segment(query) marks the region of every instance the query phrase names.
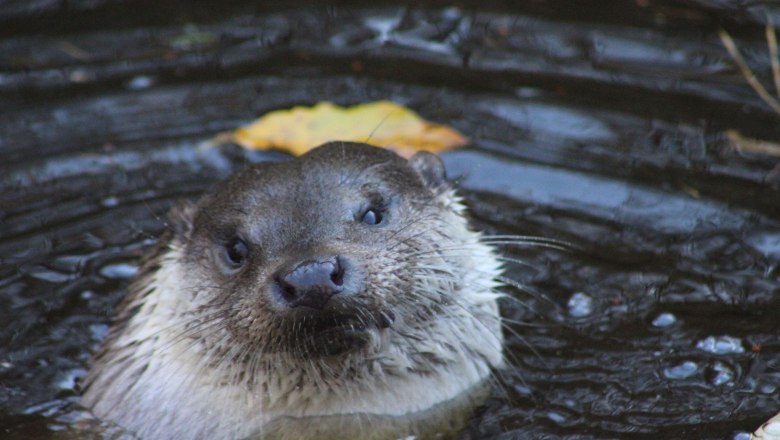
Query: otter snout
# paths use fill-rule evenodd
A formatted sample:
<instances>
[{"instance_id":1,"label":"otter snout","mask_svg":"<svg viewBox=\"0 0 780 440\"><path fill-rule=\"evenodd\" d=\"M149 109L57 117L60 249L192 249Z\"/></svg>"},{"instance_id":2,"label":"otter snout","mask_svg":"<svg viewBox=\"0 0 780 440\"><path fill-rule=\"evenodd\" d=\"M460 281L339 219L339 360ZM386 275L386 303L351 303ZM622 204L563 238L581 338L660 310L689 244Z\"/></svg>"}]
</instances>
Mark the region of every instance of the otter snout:
<instances>
[{"instance_id":1,"label":"otter snout","mask_svg":"<svg viewBox=\"0 0 780 440\"><path fill-rule=\"evenodd\" d=\"M282 299L291 307L304 306L322 310L331 297L345 291L345 284L349 284L352 277L351 266L346 258L341 256L332 256L293 264L291 269L282 269L275 275L274 280L279 289Z\"/></svg>"}]
</instances>

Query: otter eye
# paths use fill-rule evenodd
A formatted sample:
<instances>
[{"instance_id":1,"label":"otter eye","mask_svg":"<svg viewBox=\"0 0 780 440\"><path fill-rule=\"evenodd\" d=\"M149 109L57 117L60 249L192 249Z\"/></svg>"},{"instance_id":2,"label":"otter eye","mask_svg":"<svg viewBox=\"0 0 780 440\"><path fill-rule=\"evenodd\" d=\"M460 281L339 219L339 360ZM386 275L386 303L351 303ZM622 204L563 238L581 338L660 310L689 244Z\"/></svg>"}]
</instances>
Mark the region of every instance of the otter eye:
<instances>
[{"instance_id":1,"label":"otter eye","mask_svg":"<svg viewBox=\"0 0 780 440\"><path fill-rule=\"evenodd\" d=\"M234 268L237 268L243 265L248 254L248 247L244 241L238 238L236 238L226 244L225 249L225 256L228 264Z\"/></svg>"},{"instance_id":2,"label":"otter eye","mask_svg":"<svg viewBox=\"0 0 780 440\"><path fill-rule=\"evenodd\" d=\"M383 219L382 213L378 209L370 208L362 215L361 222L367 225L373 226L377 225L381 223Z\"/></svg>"}]
</instances>

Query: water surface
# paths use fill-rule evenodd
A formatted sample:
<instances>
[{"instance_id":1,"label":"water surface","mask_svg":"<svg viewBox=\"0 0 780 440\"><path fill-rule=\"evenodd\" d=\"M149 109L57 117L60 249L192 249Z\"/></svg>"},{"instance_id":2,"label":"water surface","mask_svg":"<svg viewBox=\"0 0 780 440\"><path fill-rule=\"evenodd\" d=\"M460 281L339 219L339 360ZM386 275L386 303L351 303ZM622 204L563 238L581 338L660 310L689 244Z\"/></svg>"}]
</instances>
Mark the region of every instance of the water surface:
<instances>
[{"instance_id":1,"label":"water surface","mask_svg":"<svg viewBox=\"0 0 780 440\"><path fill-rule=\"evenodd\" d=\"M769 16L779 23L778 10L758 2L741 6L710 0L611 2L580 1L447 3L402 7L387 3L368 7L348 2L336 7L226 1L215 11L202 4L132 0L117 4L101 1L10 3L0 11L0 325L0 432L5 439L56 438L79 414L73 406L79 383L143 252L166 227L164 213L179 198L194 198L246 161L278 159L280 154L245 153L235 148L202 149L201 142L273 109L328 100L343 104L390 98L467 134L473 142L468 149L443 155L467 200L475 225L491 234L537 235L570 241L575 249L505 248L503 252L528 264L507 266L507 275L528 286L503 304L511 364L459 438L634 439L681 438L728 439L756 427L780 409L780 180L777 157L734 148L726 131L772 142L780 141L778 118L740 77L716 35L720 26L731 32L762 83L773 88L762 25Z\"/></svg>"}]
</instances>

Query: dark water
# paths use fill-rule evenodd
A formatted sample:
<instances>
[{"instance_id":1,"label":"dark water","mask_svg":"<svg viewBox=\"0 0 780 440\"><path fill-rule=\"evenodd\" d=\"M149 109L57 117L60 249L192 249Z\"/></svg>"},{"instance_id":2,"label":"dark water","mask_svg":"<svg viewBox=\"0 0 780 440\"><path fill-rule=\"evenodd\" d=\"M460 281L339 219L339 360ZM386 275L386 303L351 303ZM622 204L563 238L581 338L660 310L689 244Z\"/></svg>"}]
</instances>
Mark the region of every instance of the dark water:
<instances>
[{"instance_id":1,"label":"dark water","mask_svg":"<svg viewBox=\"0 0 780 440\"><path fill-rule=\"evenodd\" d=\"M467 134L474 142L468 149L443 155L451 174L458 177L477 225L492 234L530 234L570 241L575 251L506 248L503 252L528 264L510 266L507 275L529 286L504 305L504 315L512 322L507 347L513 366L500 374L502 384L469 423L463 438L606 439L730 439L755 428L780 409L780 180L778 155L734 147L726 132L773 142L780 142L780 119L739 76L716 34L720 26L730 31L761 82L773 92L763 27L767 17L780 24L780 11L763 2L681 1L554 1L455 3L434 2L426 6L366 6L348 1L331 7L228 1L211 10L206 2L0 1L0 438L58 438L79 413L68 404L75 400L77 386L143 251L165 227L164 212L178 198L193 198L245 161L273 158L274 154L245 154L233 148L203 150L200 142L273 109L328 100L343 104L390 98Z\"/></svg>"}]
</instances>

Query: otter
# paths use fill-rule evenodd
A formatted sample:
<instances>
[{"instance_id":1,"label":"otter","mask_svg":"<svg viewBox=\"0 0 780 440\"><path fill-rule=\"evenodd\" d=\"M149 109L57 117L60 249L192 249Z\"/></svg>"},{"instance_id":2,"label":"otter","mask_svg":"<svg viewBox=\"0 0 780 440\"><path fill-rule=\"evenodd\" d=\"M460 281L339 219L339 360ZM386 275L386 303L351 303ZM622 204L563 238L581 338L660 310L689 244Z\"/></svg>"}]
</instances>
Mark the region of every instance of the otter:
<instances>
[{"instance_id":1,"label":"otter","mask_svg":"<svg viewBox=\"0 0 780 440\"><path fill-rule=\"evenodd\" d=\"M497 302L501 264L494 249L468 224L463 205L437 156L423 151L406 160L388 150L357 143L332 142L290 161L255 163L220 184L196 202L181 202L169 212L169 229L141 261L139 273L118 308L117 316L85 379L81 403L102 420L113 423L143 439L236 439L259 436L288 420L331 420L356 415L359 424L374 417L401 418L448 404L482 384L503 364L503 340Z\"/></svg>"}]
</instances>

